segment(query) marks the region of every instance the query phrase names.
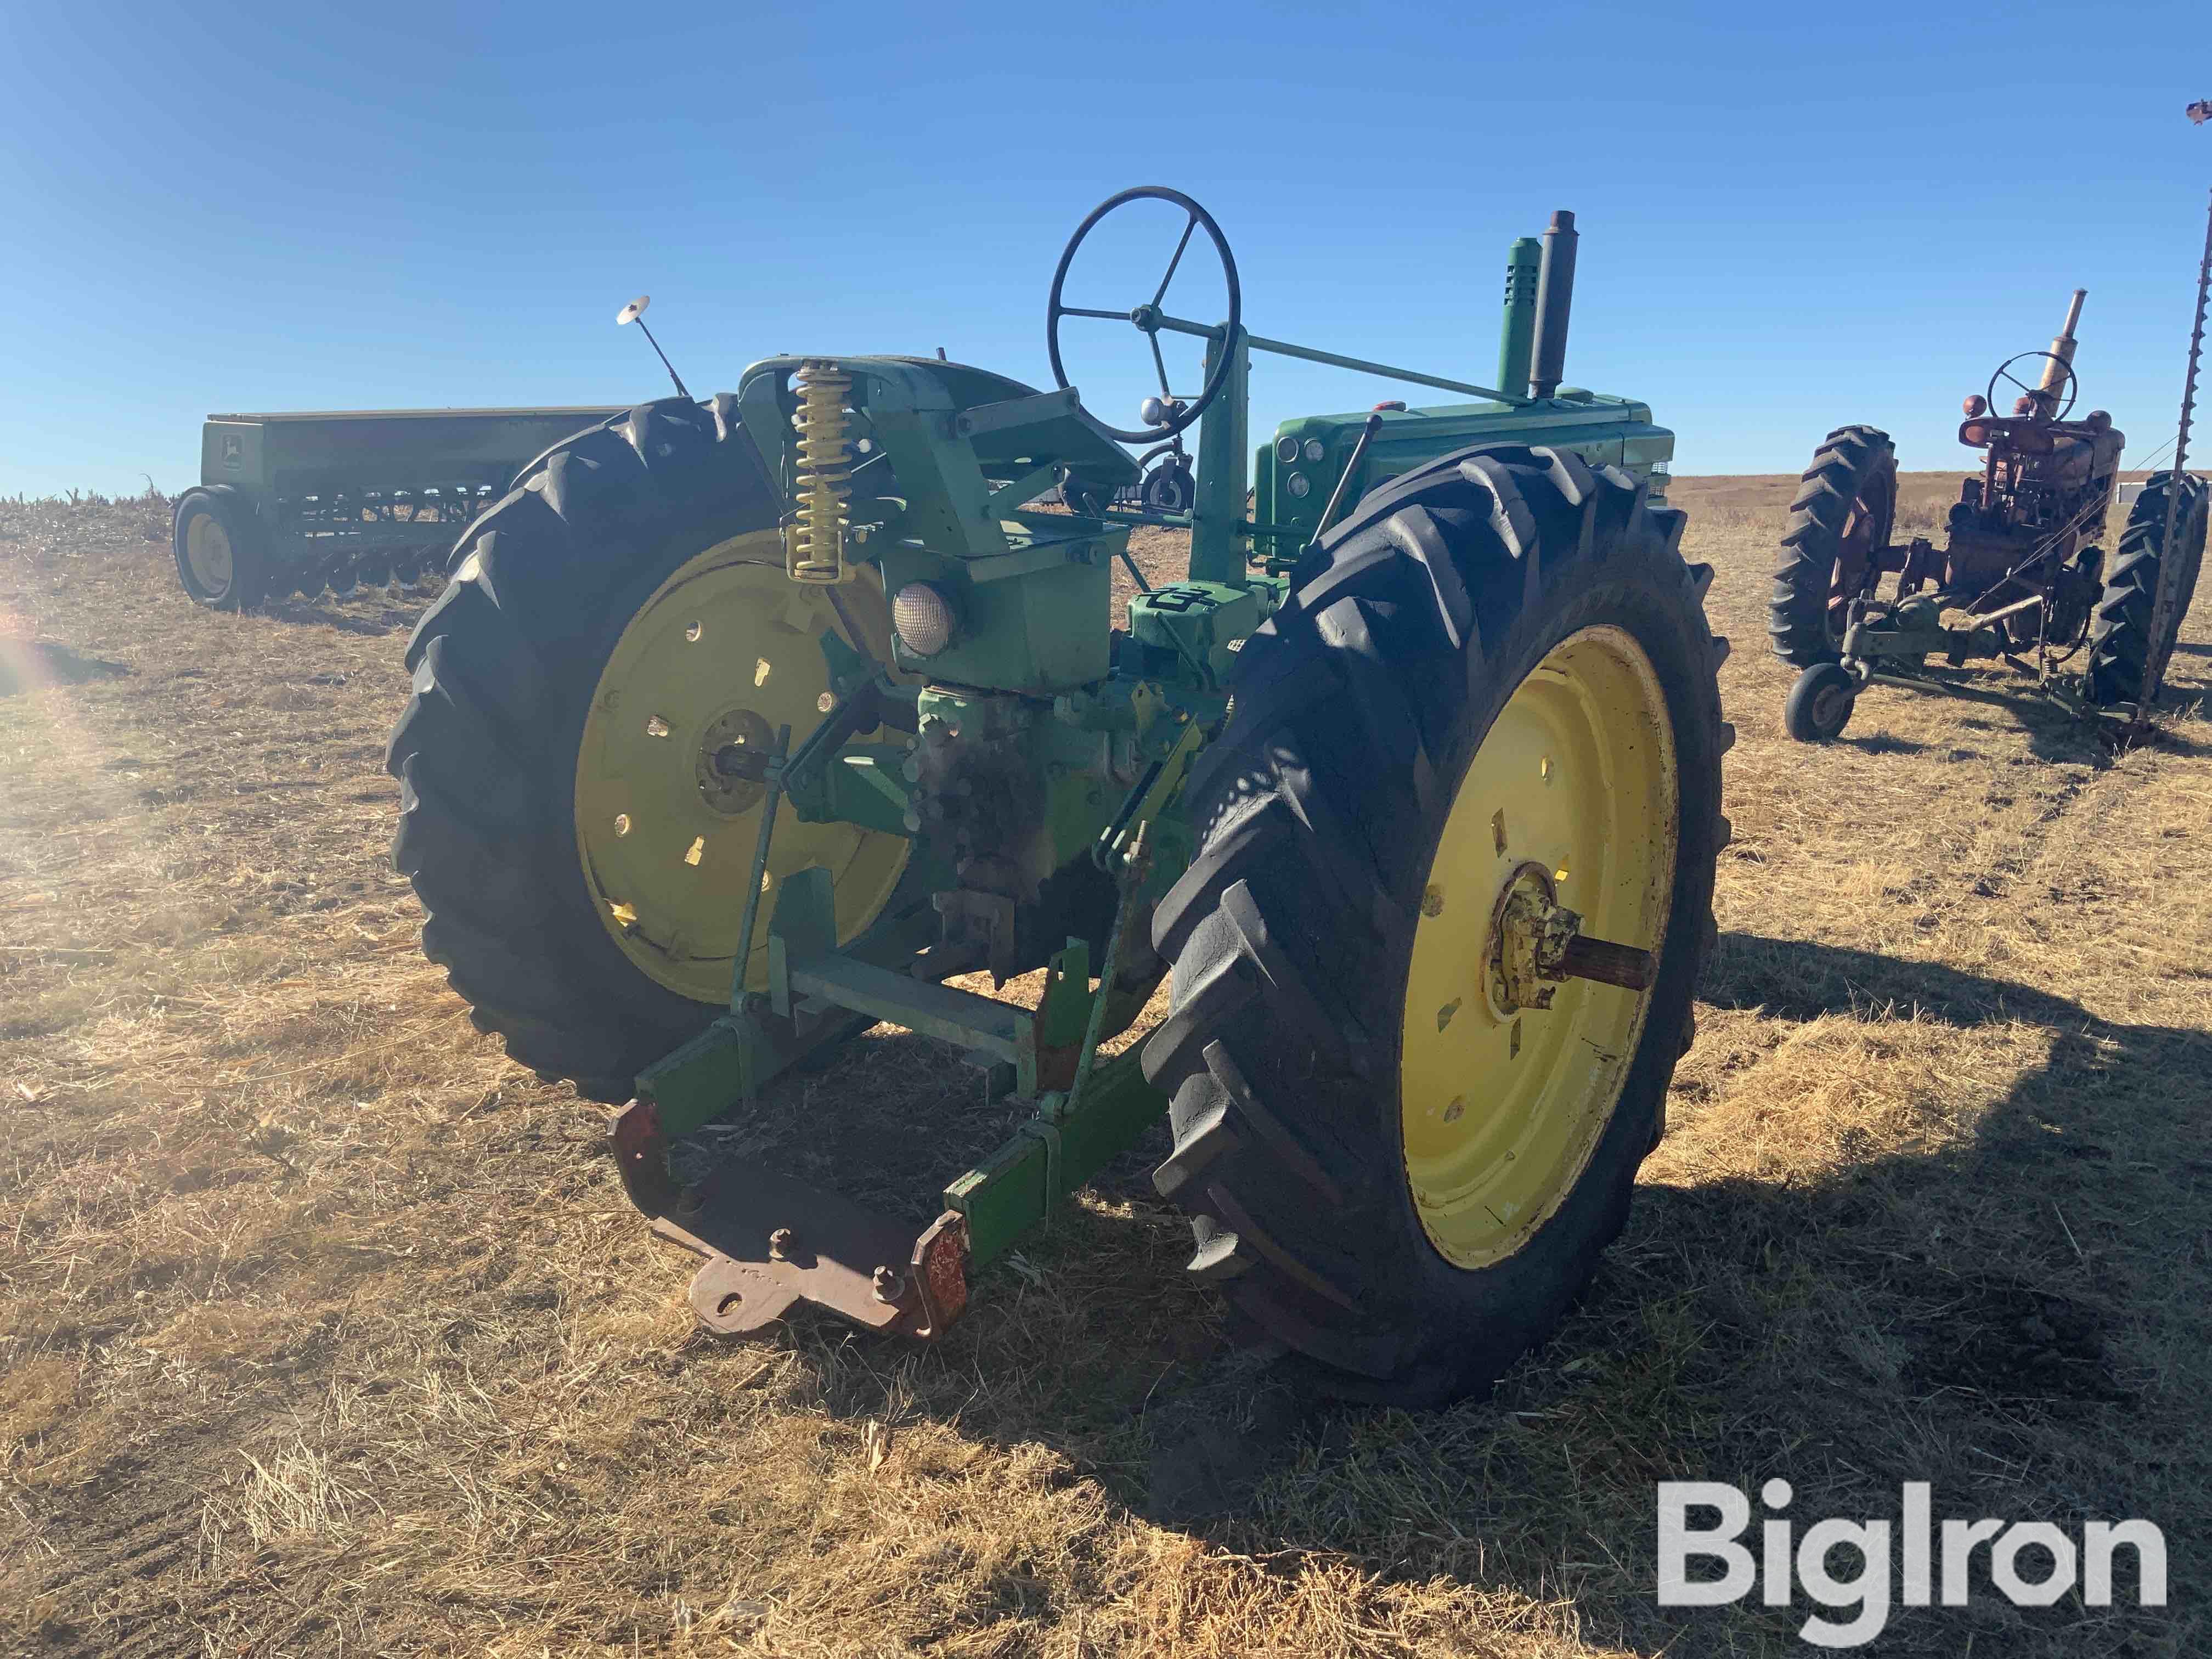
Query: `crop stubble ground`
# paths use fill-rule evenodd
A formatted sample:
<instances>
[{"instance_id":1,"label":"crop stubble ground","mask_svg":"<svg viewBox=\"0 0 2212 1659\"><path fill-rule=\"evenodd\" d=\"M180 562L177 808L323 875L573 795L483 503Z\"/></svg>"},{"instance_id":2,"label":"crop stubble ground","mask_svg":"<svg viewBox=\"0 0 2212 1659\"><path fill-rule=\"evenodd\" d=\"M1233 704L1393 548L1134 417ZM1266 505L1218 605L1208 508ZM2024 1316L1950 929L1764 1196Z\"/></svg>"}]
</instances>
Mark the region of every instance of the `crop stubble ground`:
<instances>
[{"instance_id":1,"label":"crop stubble ground","mask_svg":"<svg viewBox=\"0 0 2212 1659\"><path fill-rule=\"evenodd\" d=\"M1895 1615L1881 1653L2203 1653L2212 1527L2212 634L2201 604L2175 664L2182 707L2166 744L2113 758L2049 709L1875 692L1840 745L1814 754L1779 732L1787 674L1764 651L1765 574L1788 479L1679 481L1732 657L1722 683L1741 739L1729 759L1717 954L1633 1218L1581 1310L1490 1400L1431 1416L1300 1412L1227 1351L1216 1303L1180 1279L1188 1233L1149 1193L1147 1146L981 1285L970 1316L938 1348L892 1347L811 1316L750 1346L693 1335L681 1299L689 1261L653 1245L621 1196L596 1109L509 1066L418 954L413 897L384 862L397 789L380 768L418 593L326 598L241 619L200 612L176 588L161 502L0 504L0 1646L38 1653L1429 1654L1794 1654L1806 1607L1656 1608L1652 1487L1659 1479L1790 1480L1798 1516L1895 1515L1901 1480L1932 1480L1939 1514L2157 1520L2172 1551L2173 1604L2161 1613L1976 1607ZM919 1213L938 1179L1007 1127L935 1044L881 1029L714 1137ZM1910 479L1921 513L1954 484Z\"/></svg>"}]
</instances>

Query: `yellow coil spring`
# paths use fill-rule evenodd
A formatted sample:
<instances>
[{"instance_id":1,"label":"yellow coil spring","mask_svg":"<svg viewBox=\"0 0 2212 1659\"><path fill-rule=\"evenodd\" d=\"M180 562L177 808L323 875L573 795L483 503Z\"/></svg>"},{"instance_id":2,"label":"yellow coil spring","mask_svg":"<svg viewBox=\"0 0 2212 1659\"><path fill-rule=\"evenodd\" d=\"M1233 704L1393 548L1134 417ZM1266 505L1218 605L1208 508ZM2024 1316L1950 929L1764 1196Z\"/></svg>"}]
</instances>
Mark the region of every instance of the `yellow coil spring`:
<instances>
[{"instance_id":1,"label":"yellow coil spring","mask_svg":"<svg viewBox=\"0 0 2212 1659\"><path fill-rule=\"evenodd\" d=\"M852 380L830 362L809 362L802 365L794 379L799 404L793 422L798 432L797 513L787 545L787 574L799 582L827 585L842 582L847 574L842 556L851 469L847 439L846 402Z\"/></svg>"}]
</instances>

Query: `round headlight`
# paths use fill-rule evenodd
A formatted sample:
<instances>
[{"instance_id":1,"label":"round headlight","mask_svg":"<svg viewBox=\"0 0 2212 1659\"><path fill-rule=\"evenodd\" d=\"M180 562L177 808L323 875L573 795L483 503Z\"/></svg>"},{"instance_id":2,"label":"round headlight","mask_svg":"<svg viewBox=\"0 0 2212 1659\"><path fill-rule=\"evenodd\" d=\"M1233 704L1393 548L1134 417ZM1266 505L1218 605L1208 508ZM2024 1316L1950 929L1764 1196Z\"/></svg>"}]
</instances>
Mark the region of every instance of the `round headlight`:
<instances>
[{"instance_id":1,"label":"round headlight","mask_svg":"<svg viewBox=\"0 0 2212 1659\"><path fill-rule=\"evenodd\" d=\"M951 641L957 620L951 600L944 592L928 582L915 581L900 587L892 599L893 628L902 646L912 655L926 658L939 653Z\"/></svg>"},{"instance_id":2,"label":"round headlight","mask_svg":"<svg viewBox=\"0 0 2212 1659\"><path fill-rule=\"evenodd\" d=\"M1311 486L1310 481L1302 473L1294 471L1288 475L1286 487L1289 492L1294 498L1304 499L1310 493Z\"/></svg>"},{"instance_id":3,"label":"round headlight","mask_svg":"<svg viewBox=\"0 0 2212 1659\"><path fill-rule=\"evenodd\" d=\"M1308 438L1304 446L1304 459L1310 463L1318 463L1324 458L1325 449L1323 443L1318 438Z\"/></svg>"},{"instance_id":4,"label":"round headlight","mask_svg":"<svg viewBox=\"0 0 2212 1659\"><path fill-rule=\"evenodd\" d=\"M1292 436L1285 435L1278 439L1275 450L1279 462L1286 465L1295 463L1298 459L1299 449L1298 440Z\"/></svg>"}]
</instances>

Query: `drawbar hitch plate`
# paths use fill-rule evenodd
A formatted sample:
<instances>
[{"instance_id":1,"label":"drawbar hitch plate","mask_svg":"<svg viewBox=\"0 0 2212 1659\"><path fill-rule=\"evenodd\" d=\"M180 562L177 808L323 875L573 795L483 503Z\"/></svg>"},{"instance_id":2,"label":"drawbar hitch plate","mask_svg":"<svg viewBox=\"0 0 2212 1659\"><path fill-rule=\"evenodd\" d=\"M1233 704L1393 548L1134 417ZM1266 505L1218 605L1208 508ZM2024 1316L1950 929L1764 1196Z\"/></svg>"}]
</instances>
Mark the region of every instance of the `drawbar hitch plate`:
<instances>
[{"instance_id":1,"label":"drawbar hitch plate","mask_svg":"<svg viewBox=\"0 0 2212 1659\"><path fill-rule=\"evenodd\" d=\"M957 1319L968 1302L965 1218L947 1211L921 1232L836 1194L744 1160L729 1160L695 1186L678 1188L670 1174L666 1142L653 1102L639 1098L616 1114L611 1129L618 1165L630 1200L651 1219L653 1234L702 1258L687 1296L700 1326L721 1335L748 1335L780 1319L799 1300L812 1302L872 1330L929 1340Z\"/></svg>"}]
</instances>

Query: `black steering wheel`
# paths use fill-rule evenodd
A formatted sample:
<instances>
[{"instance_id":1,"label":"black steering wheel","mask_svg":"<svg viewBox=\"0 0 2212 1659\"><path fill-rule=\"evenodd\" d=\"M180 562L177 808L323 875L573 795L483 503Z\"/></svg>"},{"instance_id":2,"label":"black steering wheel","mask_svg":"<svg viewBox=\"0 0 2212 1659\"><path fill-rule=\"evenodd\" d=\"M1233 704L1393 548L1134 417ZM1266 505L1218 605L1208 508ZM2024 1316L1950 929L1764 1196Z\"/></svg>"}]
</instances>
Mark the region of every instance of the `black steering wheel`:
<instances>
[{"instance_id":1,"label":"black steering wheel","mask_svg":"<svg viewBox=\"0 0 2212 1659\"><path fill-rule=\"evenodd\" d=\"M2036 400L2039 409L2043 393L2010 372L2014 364L2030 359L2041 359L2059 364L2064 374L2059 390L2063 400L2050 417L2054 420L2063 420L2075 404L2078 388L2072 366L2049 351L2032 351L2017 354L2001 364L1992 377L1986 393L1990 414L1999 415L1996 392L2000 380L2015 385L2023 393Z\"/></svg>"},{"instance_id":2,"label":"black steering wheel","mask_svg":"<svg viewBox=\"0 0 2212 1659\"><path fill-rule=\"evenodd\" d=\"M1163 301L1195 230L1202 227L1212 240L1224 273L1229 313L1222 330L1231 339L1241 324L1241 289L1236 265L1224 236L1212 216L1189 196L1164 186L1143 186L1125 191L1107 199L1085 218L1063 251L1052 282L1048 307L1048 347L1056 386L1065 389L1071 384L1061 362L1060 319L1070 316L1130 323L1146 334L1159 380L1163 419L1159 424L1135 431L1105 427L1111 436L1124 443L1150 444L1181 433L1194 423L1219 392L1227 377L1232 354L1220 351L1212 373L1195 398L1179 400L1172 392L1158 340ZM1150 301L1126 312L1065 306L1061 301L1065 282L1076 252L1091 229L1110 212L1142 198L1164 200L1185 210L1188 218L1159 284Z\"/></svg>"}]
</instances>

